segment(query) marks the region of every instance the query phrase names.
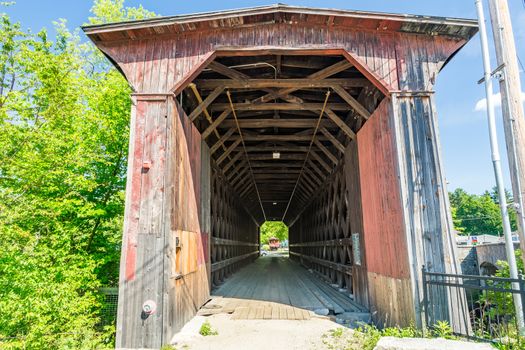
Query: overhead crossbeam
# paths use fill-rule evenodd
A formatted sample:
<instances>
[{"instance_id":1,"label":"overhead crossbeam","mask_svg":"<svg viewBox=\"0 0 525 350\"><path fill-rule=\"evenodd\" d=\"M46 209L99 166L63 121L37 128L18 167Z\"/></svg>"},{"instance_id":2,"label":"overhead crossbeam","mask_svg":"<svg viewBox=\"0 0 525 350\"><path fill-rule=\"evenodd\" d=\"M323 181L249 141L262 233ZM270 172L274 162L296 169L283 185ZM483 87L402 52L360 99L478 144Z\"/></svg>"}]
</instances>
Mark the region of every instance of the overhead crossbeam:
<instances>
[{"instance_id":1,"label":"overhead crossbeam","mask_svg":"<svg viewBox=\"0 0 525 350\"><path fill-rule=\"evenodd\" d=\"M288 90L293 91L310 88L330 88L334 86L340 86L346 88L360 88L370 85L369 81L363 78L339 79L341 78L327 79L293 78L285 79L279 78L277 79L253 79L245 80L223 79L201 79L194 81L200 88L205 90L216 89L222 87L229 89L260 89L262 90L270 88L285 88ZM259 102L256 100L250 102L254 103L260 103L272 101L271 99Z\"/></svg>"},{"instance_id":2,"label":"overhead crossbeam","mask_svg":"<svg viewBox=\"0 0 525 350\"><path fill-rule=\"evenodd\" d=\"M237 82L241 83L246 82L251 80L251 77L247 75L236 70L226 66L216 61L212 61L207 67L218 73L228 77ZM283 99L289 102L299 103L304 102L299 98L293 96L287 95L282 97ZM262 90L269 93L273 93L273 90L269 89L263 89ZM224 85L226 89L229 86Z\"/></svg>"},{"instance_id":3,"label":"overhead crossbeam","mask_svg":"<svg viewBox=\"0 0 525 350\"><path fill-rule=\"evenodd\" d=\"M274 103L254 104L249 102L247 103L234 103L233 108L237 111L255 111L278 110L299 110L320 111L324 105L321 103ZM325 106L331 110L344 111L348 111L348 105L345 103L331 103ZM210 108L211 111L223 111L229 109L231 105L224 103L214 103Z\"/></svg>"},{"instance_id":4,"label":"overhead crossbeam","mask_svg":"<svg viewBox=\"0 0 525 350\"><path fill-rule=\"evenodd\" d=\"M309 79L321 80L331 76L348 69L352 67L352 64L347 60L345 59L335 64L325 68L308 76ZM252 101L254 103L261 103L290 94L298 89L297 87L289 87L289 88L270 93L257 99Z\"/></svg>"},{"instance_id":5,"label":"overhead crossbeam","mask_svg":"<svg viewBox=\"0 0 525 350\"><path fill-rule=\"evenodd\" d=\"M314 128L317 122L317 119L276 119L272 118L264 119L260 118L258 119L240 119L239 124L241 128L268 128L272 127L283 128ZM224 120L220 126L228 128L235 126L235 120ZM330 120L324 120L320 123L323 128L337 126Z\"/></svg>"}]
</instances>

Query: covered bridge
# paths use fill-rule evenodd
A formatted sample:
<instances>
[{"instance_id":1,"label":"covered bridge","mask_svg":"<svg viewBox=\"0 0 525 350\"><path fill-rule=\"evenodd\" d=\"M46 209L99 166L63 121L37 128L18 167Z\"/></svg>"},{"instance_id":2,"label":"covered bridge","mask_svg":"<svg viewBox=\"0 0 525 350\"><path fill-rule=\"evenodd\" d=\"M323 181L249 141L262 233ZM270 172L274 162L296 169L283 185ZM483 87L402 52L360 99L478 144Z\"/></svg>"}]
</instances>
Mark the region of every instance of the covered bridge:
<instances>
[{"instance_id":1,"label":"covered bridge","mask_svg":"<svg viewBox=\"0 0 525 350\"><path fill-rule=\"evenodd\" d=\"M433 88L438 73L448 61L477 31L476 22L471 20L296 7L279 5L169 17L83 27L84 31L124 75L133 88L125 217L120 276L117 339L118 348L158 348L169 340L209 298L211 288L259 255L259 226L267 220L283 220L290 228L290 256L354 294L356 301L372 311L376 322L402 325L422 323L421 265L434 272L459 272L440 148ZM444 296L440 311L443 319L454 320L451 296ZM146 302L157 309L150 316L142 308Z\"/></svg>"}]
</instances>

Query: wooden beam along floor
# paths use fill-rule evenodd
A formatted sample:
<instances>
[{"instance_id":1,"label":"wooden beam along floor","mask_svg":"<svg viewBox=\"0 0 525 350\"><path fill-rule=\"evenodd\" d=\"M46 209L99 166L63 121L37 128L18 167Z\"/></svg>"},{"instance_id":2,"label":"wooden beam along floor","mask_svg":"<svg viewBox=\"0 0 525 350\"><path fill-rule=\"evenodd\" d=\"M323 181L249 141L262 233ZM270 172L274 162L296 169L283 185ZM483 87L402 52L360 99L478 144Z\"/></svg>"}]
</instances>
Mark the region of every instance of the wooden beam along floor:
<instances>
[{"instance_id":1,"label":"wooden beam along floor","mask_svg":"<svg viewBox=\"0 0 525 350\"><path fill-rule=\"evenodd\" d=\"M209 315L217 313L233 313L232 319L309 319L313 312L321 313L324 311L334 315L345 313L367 313L366 309L352 300L349 295L339 291L320 279L307 269L282 254L272 253L267 256L260 257L234 274L212 292L212 299L199 311L199 315Z\"/></svg>"}]
</instances>

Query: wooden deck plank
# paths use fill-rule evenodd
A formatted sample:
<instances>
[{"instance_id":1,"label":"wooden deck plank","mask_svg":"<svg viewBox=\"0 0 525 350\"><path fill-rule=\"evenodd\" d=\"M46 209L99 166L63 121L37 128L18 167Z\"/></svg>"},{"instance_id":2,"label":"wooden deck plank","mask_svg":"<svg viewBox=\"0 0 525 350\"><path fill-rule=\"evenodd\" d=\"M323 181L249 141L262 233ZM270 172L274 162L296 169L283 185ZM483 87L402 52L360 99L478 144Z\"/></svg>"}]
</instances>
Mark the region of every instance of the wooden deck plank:
<instances>
[{"instance_id":1,"label":"wooden deck plank","mask_svg":"<svg viewBox=\"0 0 525 350\"><path fill-rule=\"evenodd\" d=\"M306 320L311 318L311 311L321 308L327 308L337 313L356 310L356 303L348 298L348 296L338 291L298 264L285 257L277 254L259 258L253 263L246 266L230 277L218 288L213 291L211 301L207 304L221 304L223 313L232 313L236 320L240 318L258 319L292 319Z\"/></svg>"}]
</instances>

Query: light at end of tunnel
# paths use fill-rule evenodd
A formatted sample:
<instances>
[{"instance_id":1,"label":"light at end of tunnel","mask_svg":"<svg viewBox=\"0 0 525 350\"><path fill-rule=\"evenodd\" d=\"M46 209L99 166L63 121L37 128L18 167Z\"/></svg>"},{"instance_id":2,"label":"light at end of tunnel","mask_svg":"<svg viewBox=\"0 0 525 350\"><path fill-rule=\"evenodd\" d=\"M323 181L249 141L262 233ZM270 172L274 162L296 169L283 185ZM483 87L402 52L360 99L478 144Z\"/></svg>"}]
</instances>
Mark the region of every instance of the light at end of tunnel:
<instances>
[{"instance_id":1,"label":"light at end of tunnel","mask_svg":"<svg viewBox=\"0 0 525 350\"><path fill-rule=\"evenodd\" d=\"M280 159L280 152L273 152L273 159Z\"/></svg>"}]
</instances>

